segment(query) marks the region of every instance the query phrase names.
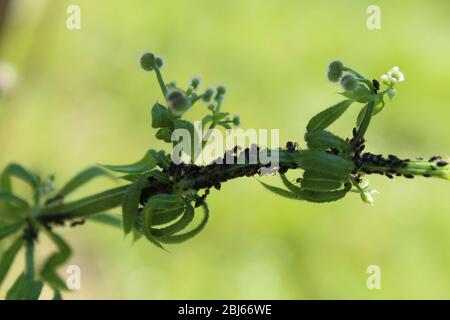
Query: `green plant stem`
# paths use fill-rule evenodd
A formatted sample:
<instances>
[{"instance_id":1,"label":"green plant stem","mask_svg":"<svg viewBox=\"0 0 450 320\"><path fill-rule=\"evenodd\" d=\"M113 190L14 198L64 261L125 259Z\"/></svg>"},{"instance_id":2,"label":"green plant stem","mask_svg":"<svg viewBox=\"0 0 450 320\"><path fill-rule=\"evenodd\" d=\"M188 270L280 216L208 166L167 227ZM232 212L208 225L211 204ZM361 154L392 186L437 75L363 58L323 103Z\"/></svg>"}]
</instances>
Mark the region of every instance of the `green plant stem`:
<instances>
[{"instance_id":1,"label":"green plant stem","mask_svg":"<svg viewBox=\"0 0 450 320\"><path fill-rule=\"evenodd\" d=\"M120 187L112 189L72 202L43 208L39 210L35 216L41 223L48 223L85 217L112 209L119 206L126 191L130 185L125 185ZM214 178L217 182L223 182L237 178L244 177L246 172L264 167L262 163L250 164L227 164L215 166L208 174L200 174L194 177L185 177L175 183L172 187L179 190L195 189L197 190L206 188ZM450 166L440 167L430 165L427 161L419 160L411 160L403 167L397 168L397 173L401 175L414 176L424 176L422 175L450 180ZM292 152L285 150L277 150L279 153L279 165L289 169L301 169L301 165L300 161L303 150L299 150ZM376 165L372 163L363 163L356 173L364 175L364 171L370 170L371 172L381 174L392 174L392 168L385 165Z\"/></svg>"},{"instance_id":2,"label":"green plant stem","mask_svg":"<svg viewBox=\"0 0 450 320\"><path fill-rule=\"evenodd\" d=\"M154 65L154 69L157 79L157 80L160 86L162 92L165 98L167 95L167 91L168 91L164 81L161 73L158 66Z\"/></svg>"},{"instance_id":3,"label":"green plant stem","mask_svg":"<svg viewBox=\"0 0 450 320\"><path fill-rule=\"evenodd\" d=\"M29 225L25 232L26 241L25 244L25 267L26 289L26 299L28 300L32 298L32 291L34 280L34 272L35 274L34 265L34 231L33 227L30 222Z\"/></svg>"}]
</instances>

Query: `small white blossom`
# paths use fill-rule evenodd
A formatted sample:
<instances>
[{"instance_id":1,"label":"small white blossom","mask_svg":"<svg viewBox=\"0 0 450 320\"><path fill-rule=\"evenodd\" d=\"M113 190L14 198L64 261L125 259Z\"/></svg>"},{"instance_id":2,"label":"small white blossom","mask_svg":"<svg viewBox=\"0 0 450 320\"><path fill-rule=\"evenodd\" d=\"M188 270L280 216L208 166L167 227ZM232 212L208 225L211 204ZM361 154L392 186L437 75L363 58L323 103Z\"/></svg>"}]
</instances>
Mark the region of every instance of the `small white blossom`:
<instances>
[{"instance_id":1,"label":"small white blossom","mask_svg":"<svg viewBox=\"0 0 450 320\"><path fill-rule=\"evenodd\" d=\"M373 205L374 201L373 195L376 193L380 193L376 190L365 189L364 191L360 193L360 198L361 196L362 201L370 205Z\"/></svg>"},{"instance_id":2,"label":"small white blossom","mask_svg":"<svg viewBox=\"0 0 450 320\"><path fill-rule=\"evenodd\" d=\"M389 70L387 74L383 74L380 79L382 83L383 83L388 86L394 86L396 83L401 82L405 80L404 74L400 71L399 67L395 66L390 70Z\"/></svg>"}]
</instances>

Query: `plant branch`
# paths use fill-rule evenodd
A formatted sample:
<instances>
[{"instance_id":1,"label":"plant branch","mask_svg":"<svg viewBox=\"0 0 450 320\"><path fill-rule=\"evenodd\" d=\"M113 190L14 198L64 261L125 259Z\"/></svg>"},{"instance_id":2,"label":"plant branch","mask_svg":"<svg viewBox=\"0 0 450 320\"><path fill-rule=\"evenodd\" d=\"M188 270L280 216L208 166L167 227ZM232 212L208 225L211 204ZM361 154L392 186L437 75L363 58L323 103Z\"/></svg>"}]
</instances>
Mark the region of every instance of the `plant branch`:
<instances>
[{"instance_id":1,"label":"plant branch","mask_svg":"<svg viewBox=\"0 0 450 320\"><path fill-rule=\"evenodd\" d=\"M257 162L258 163L213 164L202 166L187 164L178 165L172 164L172 169L182 174L177 179L166 184L151 179L148 185L143 191L143 202L153 195L160 193L166 193L170 190L182 192L189 190L199 190L214 187L219 190L222 182L243 177L250 177L260 173L260 169L268 165ZM379 155L374 155L367 153L362 158L362 164L353 170L356 175L373 174L379 174L391 178L395 176L402 176L406 178L412 178L416 176L440 178L450 180L450 173L449 166L441 167L420 159L412 160L406 159L402 160L391 155L385 158ZM117 207L120 203L129 185L125 185L120 187L108 190L80 200L63 204L46 207L37 212L36 218L45 224L89 216ZM285 171L295 169L303 169L302 161L302 155L306 150L289 151L285 150L276 150L279 154L279 167Z\"/></svg>"}]
</instances>

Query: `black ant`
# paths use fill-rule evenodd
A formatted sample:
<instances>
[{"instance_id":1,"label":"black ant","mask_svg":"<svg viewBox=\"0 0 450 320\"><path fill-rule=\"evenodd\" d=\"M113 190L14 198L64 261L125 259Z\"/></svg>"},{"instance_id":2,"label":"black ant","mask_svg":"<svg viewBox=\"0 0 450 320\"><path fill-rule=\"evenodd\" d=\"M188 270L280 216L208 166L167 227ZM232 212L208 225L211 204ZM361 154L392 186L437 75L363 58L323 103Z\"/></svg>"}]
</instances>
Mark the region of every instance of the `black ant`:
<instances>
[{"instance_id":1,"label":"black ant","mask_svg":"<svg viewBox=\"0 0 450 320\"><path fill-rule=\"evenodd\" d=\"M293 152L297 149L298 145L298 143L296 142L288 141L286 144L286 148L288 152Z\"/></svg>"}]
</instances>

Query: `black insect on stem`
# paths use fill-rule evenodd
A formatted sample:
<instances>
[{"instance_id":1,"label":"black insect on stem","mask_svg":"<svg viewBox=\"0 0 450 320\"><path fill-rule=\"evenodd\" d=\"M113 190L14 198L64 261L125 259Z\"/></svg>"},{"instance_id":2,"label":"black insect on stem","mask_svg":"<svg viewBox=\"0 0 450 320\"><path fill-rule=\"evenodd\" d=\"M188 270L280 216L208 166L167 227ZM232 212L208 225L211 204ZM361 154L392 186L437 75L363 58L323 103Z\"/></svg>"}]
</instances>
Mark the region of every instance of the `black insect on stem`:
<instances>
[{"instance_id":1,"label":"black insect on stem","mask_svg":"<svg viewBox=\"0 0 450 320\"><path fill-rule=\"evenodd\" d=\"M374 90L375 95L377 92L378 94L379 88L380 90L380 85L378 81L375 79L373 79L372 82Z\"/></svg>"}]
</instances>

